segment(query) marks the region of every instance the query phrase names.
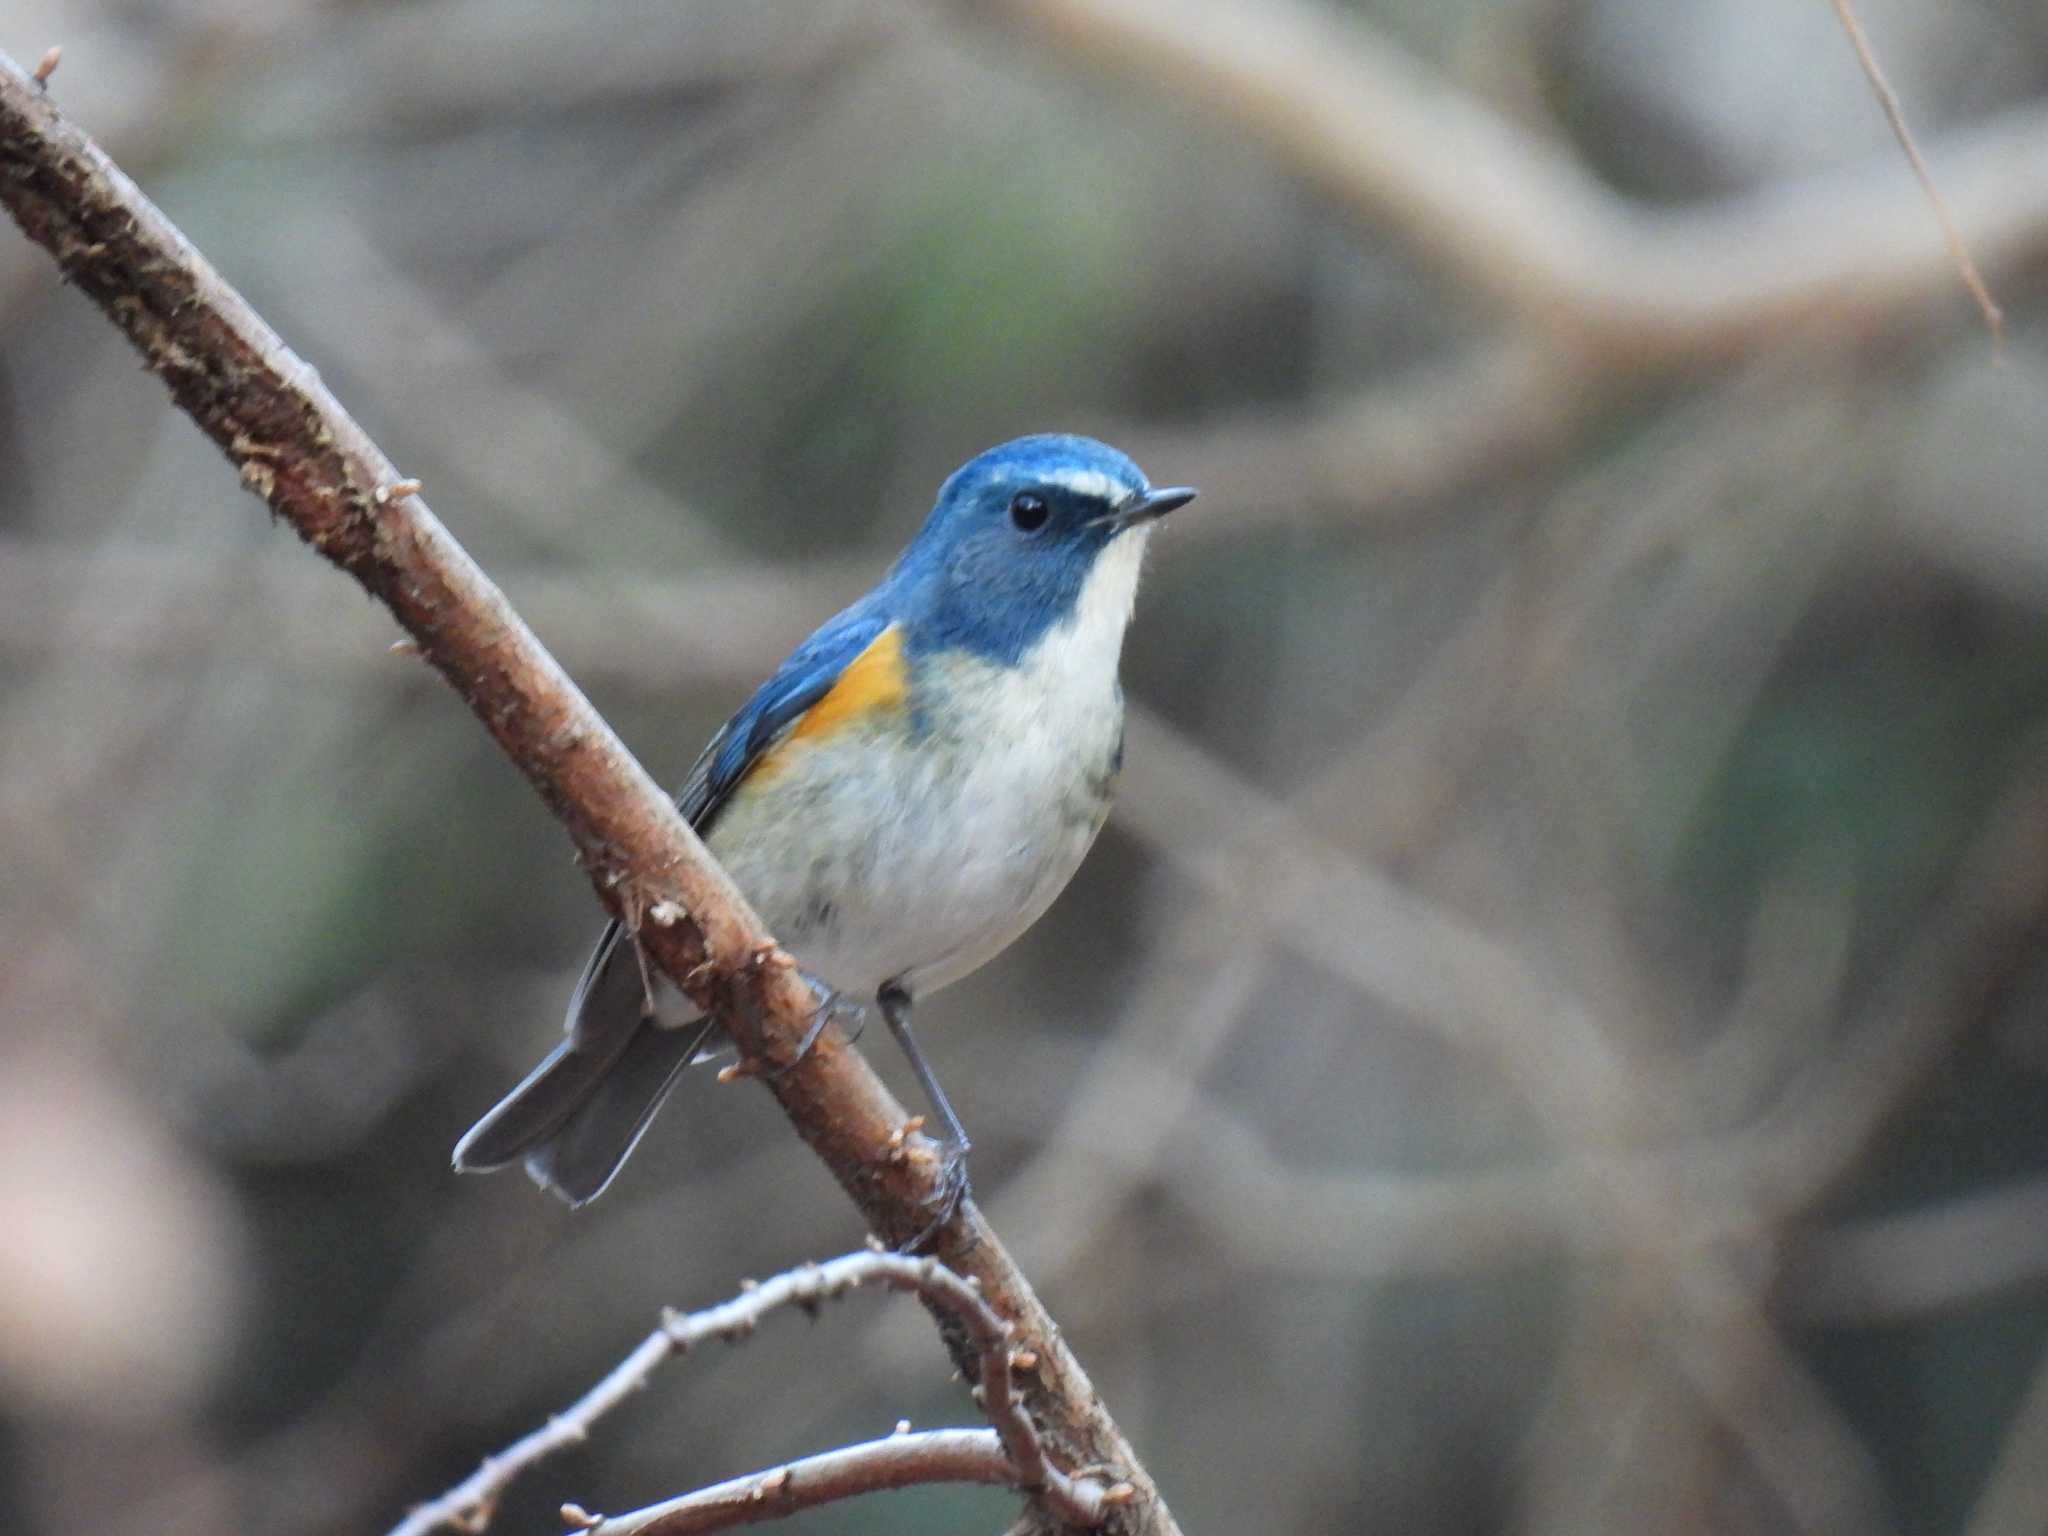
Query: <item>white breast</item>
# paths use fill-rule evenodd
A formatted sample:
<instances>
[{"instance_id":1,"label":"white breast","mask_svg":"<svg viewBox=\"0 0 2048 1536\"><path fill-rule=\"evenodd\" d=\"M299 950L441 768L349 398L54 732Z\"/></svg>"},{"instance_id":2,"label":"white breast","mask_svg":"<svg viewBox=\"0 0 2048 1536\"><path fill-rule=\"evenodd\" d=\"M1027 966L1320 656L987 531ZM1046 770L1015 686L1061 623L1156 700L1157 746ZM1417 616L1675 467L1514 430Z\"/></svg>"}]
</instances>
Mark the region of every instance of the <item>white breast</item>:
<instances>
[{"instance_id":1,"label":"white breast","mask_svg":"<svg viewBox=\"0 0 2048 1536\"><path fill-rule=\"evenodd\" d=\"M847 991L868 992L899 978L918 994L962 977L1001 951L1043 913L1077 868L1104 821L1122 737L1123 703L1116 673L1149 529L1141 527L1119 536L1097 559L1070 619L1052 629L1013 668L963 656L926 662L917 683L937 724L916 740L894 730L835 736L802 756L763 793L735 803L719 821L710 845L805 968Z\"/></svg>"}]
</instances>

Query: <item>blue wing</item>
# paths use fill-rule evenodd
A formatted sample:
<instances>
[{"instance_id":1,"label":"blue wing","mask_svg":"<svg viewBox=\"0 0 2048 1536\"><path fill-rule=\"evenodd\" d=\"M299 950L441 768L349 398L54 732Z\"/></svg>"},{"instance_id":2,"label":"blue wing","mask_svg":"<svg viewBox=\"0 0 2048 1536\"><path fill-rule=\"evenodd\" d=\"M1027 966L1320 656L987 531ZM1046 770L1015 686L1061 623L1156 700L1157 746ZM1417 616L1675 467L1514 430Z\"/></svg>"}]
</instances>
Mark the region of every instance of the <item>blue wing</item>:
<instances>
[{"instance_id":1,"label":"blue wing","mask_svg":"<svg viewBox=\"0 0 2048 1536\"><path fill-rule=\"evenodd\" d=\"M624 962L617 920L607 926L578 983L564 1025L569 1037L457 1144L456 1167L485 1170L523 1157L534 1179L577 1204L592 1198L605 1187L706 1037L708 1022L686 1029L644 1028L650 999L641 966ZM806 715L846 679L845 710L856 713L878 693L901 696L900 649L879 646L880 666L852 667L891 626L878 595L871 594L819 628L715 735L691 770L676 799L685 817L704 835L749 771L803 722Z\"/></svg>"},{"instance_id":2,"label":"blue wing","mask_svg":"<svg viewBox=\"0 0 2048 1536\"><path fill-rule=\"evenodd\" d=\"M873 593L820 626L781 666L711 740L693 766L676 798L682 813L700 835L707 835L719 812L753 765L830 692L848 665L890 625Z\"/></svg>"},{"instance_id":3,"label":"blue wing","mask_svg":"<svg viewBox=\"0 0 2048 1536\"><path fill-rule=\"evenodd\" d=\"M578 1205L596 1196L609 1182L680 1075L702 1046L711 1024L675 1029L645 1028L649 998L642 966L622 962L621 928L616 919L607 926L578 983L564 1023L568 1038L457 1144L456 1167L483 1170L523 1158L534 1179ZM871 594L820 627L716 734L693 766L676 799L687 820L703 835L751 769L804 720L891 625L878 594ZM900 650L881 646L882 666L855 668L844 697L848 711L861 710L876 691L900 695ZM873 690L873 672L887 685L894 670L894 686Z\"/></svg>"}]
</instances>

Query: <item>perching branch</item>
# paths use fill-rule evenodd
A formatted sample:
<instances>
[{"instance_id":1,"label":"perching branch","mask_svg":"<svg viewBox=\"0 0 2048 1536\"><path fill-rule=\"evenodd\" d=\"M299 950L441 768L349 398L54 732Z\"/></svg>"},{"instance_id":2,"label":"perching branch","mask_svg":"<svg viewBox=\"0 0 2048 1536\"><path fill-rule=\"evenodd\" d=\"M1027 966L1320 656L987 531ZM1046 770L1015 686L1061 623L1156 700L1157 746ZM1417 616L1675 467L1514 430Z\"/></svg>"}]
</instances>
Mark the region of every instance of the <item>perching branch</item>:
<instances>
[{"instance_id":1,"label":"perching branch","mask_svg":"<svg viewBox=\"0 0 2048 1536\"><path fill-rule=\"evenodd\" d=\"M868 1283L915 1294L959 1322L972 1337L981 1364L976 1396L995 1429L912 1437L899 1435L870 1447L851 1447L686 1496L606 1523L606 1529L711 1530L723 1525L703 1522L728 1505L762 1510L722 1524L739 1524L828 1500L812 1491L851 1478L856 1492L917 1482L965 1480L998 1483L1042 1495L1049 1505L1080 1525L1097 1526L1112 1505L1132 1496L1128 1484L1107 1490L1098 1478L1071 1479L1048 1463L1036 1429L1013 1388L1013 1373L1034 1369L1036 1358L1008 1347L1013 1331L968 1282L936 1261L865 1251L788 1272L748 1289L729 1302L699 1312L667 1315L659 1327L575 1404L497 1455L449 1493L412 1511L389 1536L420 1536L444 1526L481 1531L505 1490L522 1472L551 1453L585 1441L596 1421L643 1387L659 1364L708 1340L741 1341L771 1312L792 1305L811 1311ZM687 1508L688 1522L674 1523Z\"/></svg>"},{"instance_id":2,"label":"perching branch","mask_svg":"<svg viewBox=\"0 0 2048 1536\"><path fill-rule=\"evenodd\" d=\"M65 121L29 74L0 54L0 202L137 348L183 410L227 453L247 488L390 610L421 655L454 687L567 829L602 904L637 931L650 959L724 1026L746 1061L788 1062L803 1038L814 1003L808 987L663 793L390 461L301 361L109 159ZM888 1090L834 1029L796 1065L763 1081L884 1241L903 1242L926 1225L937 1165ZM969 1201L933 1245L1015 1329L1015 1343L1038 1361L1021 1386L1050 1456L1066 1466L1110 1465L1137 1490L1111 1520L1121 1532L1174 1532L1173 1520L1023 1276ZM980 1376L979 1351L970 1331L952 1328L947 1343L964 1371ZM1073 1528L1070 1518L1040 1504L1048 1528Z\"/></svg>"}]
</instances>

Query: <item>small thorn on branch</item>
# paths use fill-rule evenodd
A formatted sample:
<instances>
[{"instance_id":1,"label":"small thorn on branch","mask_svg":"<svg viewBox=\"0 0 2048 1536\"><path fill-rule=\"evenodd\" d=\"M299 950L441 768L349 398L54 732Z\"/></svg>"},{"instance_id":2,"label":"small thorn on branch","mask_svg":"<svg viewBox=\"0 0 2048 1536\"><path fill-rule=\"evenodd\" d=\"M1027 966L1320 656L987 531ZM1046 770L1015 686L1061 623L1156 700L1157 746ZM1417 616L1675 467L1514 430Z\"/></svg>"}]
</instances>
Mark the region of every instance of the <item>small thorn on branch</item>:
<instances>
[{"instance_id":1,"label":"small thorn on branch","mask_svg":"<svg viewBox=\"0 0 2048 1536\"><path fill-rule=\"evenodd\" d=\"M423 482L416 478L406 478L377 487L373 498L380 507L394 502L417 494L423 489Z\"/></svg>"},{"instance_id":2,"label":"small thorn on branch","mask_svg":"<svg viewBox=\"0 0 2048 1536\"><path fill-rule=\"evenodd\" d=\"M750 962L755 968L781 971L794 970L796 966L795 958L778 944L770 942L758 946L750 956Z\"/></svg>"},{"instance_id":3,"label":"small thorn on branch","mask_svg":"<svg viewBox=\"0 0 2048 1536\"><path fill-rule=\"evenodd\" d=\"M37 86L46 90L49 80L61 62L62 52L62 45L53 45L43 55L33 73L33 78Z\"/></svg>"}]
</instances>

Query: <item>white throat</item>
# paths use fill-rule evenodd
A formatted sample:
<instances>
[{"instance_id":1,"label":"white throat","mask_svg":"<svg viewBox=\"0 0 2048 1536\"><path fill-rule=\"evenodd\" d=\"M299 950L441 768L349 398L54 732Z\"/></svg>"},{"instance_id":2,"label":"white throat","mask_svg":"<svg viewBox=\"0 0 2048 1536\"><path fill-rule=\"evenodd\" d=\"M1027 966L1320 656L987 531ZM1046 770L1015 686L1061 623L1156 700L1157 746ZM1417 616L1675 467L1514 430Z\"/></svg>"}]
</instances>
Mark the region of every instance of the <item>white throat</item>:
<instances>
[{"instance_id":1,"label":"white throat","mask_svg":"<svg viewBox=\"0 0 2048 1536\"><path fill-rule=\"evenodd\" d=\"M1098 555L1082 587L1071 615L1046 633L1026 660L1026 665L1084 680L1098 675L1113 682L1125 633L1133 612L1143 557L1152 529L1141 524L1116 536Z\"/></svg>"}]
</instances>

